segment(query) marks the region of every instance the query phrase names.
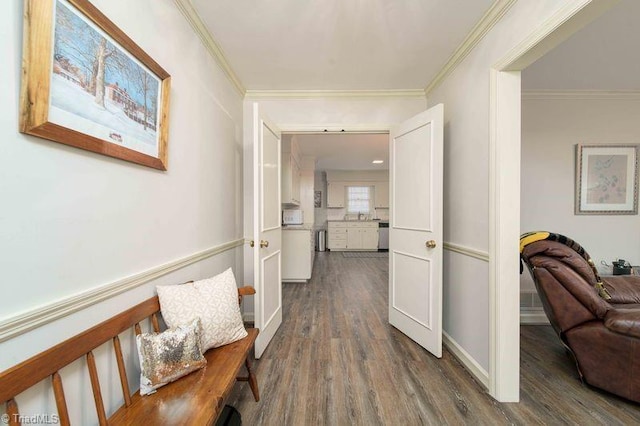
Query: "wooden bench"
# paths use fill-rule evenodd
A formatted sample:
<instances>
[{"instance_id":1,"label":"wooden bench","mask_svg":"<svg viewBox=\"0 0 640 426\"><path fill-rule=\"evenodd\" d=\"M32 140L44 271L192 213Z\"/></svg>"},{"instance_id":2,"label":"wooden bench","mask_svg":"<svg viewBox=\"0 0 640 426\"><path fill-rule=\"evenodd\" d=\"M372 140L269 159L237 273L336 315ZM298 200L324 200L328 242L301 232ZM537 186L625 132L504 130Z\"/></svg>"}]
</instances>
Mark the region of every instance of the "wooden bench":
<instances>
[{"instance_id":1,"label":"wooden bench","mask_svg":"<svg viewBox=\"0 0 640 426\"><path fill-rule=\"evenodd\" d=\"M160 332L160 304L157 296L141 303L5 371L0 374L0 403L5 402L10 424L17 424L19 411L14 397L50 376L61 425L70 425L69 418L61 377L58 371L82 357L86 358L99 424L154 425L202 425L215 423L236 380L248 381L256 401L260 400L257 381L251 368L250 353L258 333L257 329L249 327L247 337L231 344L208 350L205 354L208 363L205 367L160 388L153 394L141 397L138 391L132 396L129 389L119 334L132 327L138 335L141 331L140 322L149 317L154 331ZM93 350L110 340L112 340L125 404L108 418L104 407ZM243 296L256 293L251 286L238 289L240 303ZM243 363L247 370L248 376L237 377Z\"/></svg>"}]
</instances>

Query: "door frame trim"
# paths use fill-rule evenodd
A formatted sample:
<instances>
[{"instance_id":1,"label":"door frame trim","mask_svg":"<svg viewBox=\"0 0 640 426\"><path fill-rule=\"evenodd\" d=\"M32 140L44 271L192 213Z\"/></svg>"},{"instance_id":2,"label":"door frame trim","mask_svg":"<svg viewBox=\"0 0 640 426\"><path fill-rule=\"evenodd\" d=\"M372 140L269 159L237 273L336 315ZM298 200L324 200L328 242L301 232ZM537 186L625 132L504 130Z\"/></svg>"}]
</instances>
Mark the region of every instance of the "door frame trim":
<instances>
[{"instance_id":1,"label":"door frame trim","mask_svg":"<svg viewBox=\"0 0 640 426\"><path fill-rule=\"evenodd\" d=\"M520 343L519 338L519 286L513 286L513 282L519 282L519 267L520 203L515 208L512 200L520 200L521 138L520 112L521 104L521 71L572 35L615 5L620 0L574 0L559 10L490 68L489 203L489 339L489 393L500 402L519 402Z\"/></svg>"}]
</instances>

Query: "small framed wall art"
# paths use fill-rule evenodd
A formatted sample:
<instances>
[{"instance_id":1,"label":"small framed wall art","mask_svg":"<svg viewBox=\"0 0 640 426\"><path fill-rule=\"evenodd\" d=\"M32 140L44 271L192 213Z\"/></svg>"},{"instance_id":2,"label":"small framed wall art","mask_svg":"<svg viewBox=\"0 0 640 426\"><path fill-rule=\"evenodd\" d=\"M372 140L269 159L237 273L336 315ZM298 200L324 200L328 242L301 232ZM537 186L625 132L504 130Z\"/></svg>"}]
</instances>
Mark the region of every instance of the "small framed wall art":
<instances>
[{"instance_id":1,"label":"small framed wall art","mask_svg":"<svg viewBox=\"0 0 640 426\"><path fill-rule=\"evenodd\" d=\"M577 144L576 149L576 177L575 200L575 214L623 215L637 214L638 210L638 145L587 145Z\"/></svg>"},{"instance_id":2,"label":"small framed wall art","mask_svg":"<svg viewBox=\"0 0 640 426\"><path fill-rule=\"evenodd\" d=\"M112 22L87 0L25 0L23 62L20 114L20 131L32 135L162 170L167 170L170 75Z\"/></svg>"}]
</instances>

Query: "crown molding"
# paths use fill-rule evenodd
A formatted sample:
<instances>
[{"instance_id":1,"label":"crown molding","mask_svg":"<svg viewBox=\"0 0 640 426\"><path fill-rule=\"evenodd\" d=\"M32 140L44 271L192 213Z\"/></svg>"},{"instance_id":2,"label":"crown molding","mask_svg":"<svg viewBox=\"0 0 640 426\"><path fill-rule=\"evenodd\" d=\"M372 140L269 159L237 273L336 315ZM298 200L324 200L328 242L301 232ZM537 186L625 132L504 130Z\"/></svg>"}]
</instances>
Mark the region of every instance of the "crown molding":
<instances>
[{"instance_id":1,"label":"crown molding","mask_svg":"<svg viewBox=\"0 0 640 426\"><path fill-rule=\"evenodd\" d=\"M246 98L251 100L288 99L297 99L301 100L325 98L415 98L426 99L424 90L418 89L402 89L398 90L246 90Z\"/></svg>"},{"instance_id":2,"label":"crown molding","mask_svg":"<svg viewBox=\"0 0 640 426\"><path fill-rule=\"evenodd\" d=\"M521 71L540 58L615 5L621 0L575 0L566 4L559 9L539 27L517 45L505 56L492 67L499 71Z\"/></svg>"},{"instance_id":3,"label":"crown molding","mask_svg":"<svg viewBox=\"0 0 640 426\"><path fill-rule=\"evenodd\" d=\"M635 101L640 100L640 91L636 90L622 91L579 90L567 90L563 91L549 90L541 90L537 91L522 91L522 100L626 100Z\"/></svg>"},{"instance_id":4,"label":"crown molding","mask_svg":"<svg viewBox=\"0 0 640 426\"><path fill-rule=\"evenodd\" d=\"M0 342L6 341L12 338L103 301L117 295L133 289L175 271L208 258L235 248L243 246L245 240L240 238L210 248L150 269L126 278L74 295L40 306L10 317L0 321Z\"/></svg>"},{"instance_id":5,"label":"crown molding","mask_svg":"<svg viewBox=\"0 0 640 426\"><path fill-rule=\"evenodd\" d=\"M426 96L448 77L484 37L500 20L515 3L518 0L496 0L470 32L438 73L424 90Z\"/></svg>"},{"instance_id":6,"label":"crown molding","mask_svg":"<svg viewBox=\"0 0 640 426\"><path fill-rule=\"evenodd\" d=\"M201 40L206 48L219 65L234 87L243 97L246 93L246 89L231 67L224 54L223 50L214 39L197 12L189 0L174 0L175 4L194 30Z\"/></svg>"}]
</instances>

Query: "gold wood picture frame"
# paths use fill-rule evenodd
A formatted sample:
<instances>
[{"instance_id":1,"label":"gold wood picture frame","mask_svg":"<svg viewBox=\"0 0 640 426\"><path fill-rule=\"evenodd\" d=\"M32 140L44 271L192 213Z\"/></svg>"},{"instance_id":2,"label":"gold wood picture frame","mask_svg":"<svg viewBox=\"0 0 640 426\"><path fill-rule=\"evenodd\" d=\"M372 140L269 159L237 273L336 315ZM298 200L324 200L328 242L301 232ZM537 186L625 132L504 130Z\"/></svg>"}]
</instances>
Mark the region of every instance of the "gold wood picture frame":
<instances>
[{"instance_id":1,"label":"gold wood picture frame","mask_svg":"<svg viewBox=\"0 0 640 426\"><path fill-rule=\"evenodd\" d=\"M577 144L576 149L576 178L575 201L575 214L580 215L588 214L595 215L632 215L638 213L638 145L585 145Z\"/></svg>"},{"instance_id":2,"label":"gold wood picture frame","mask_svg":"<svg viewBox=\"0 0 640 426\"><path fill-rule=\"evenodd\" d=\"M32 135L161 170L167 170L170 75L112 22L87 0L25 0L23 61L20 114L20 131Z\"/></svg>"}]
</instances>

